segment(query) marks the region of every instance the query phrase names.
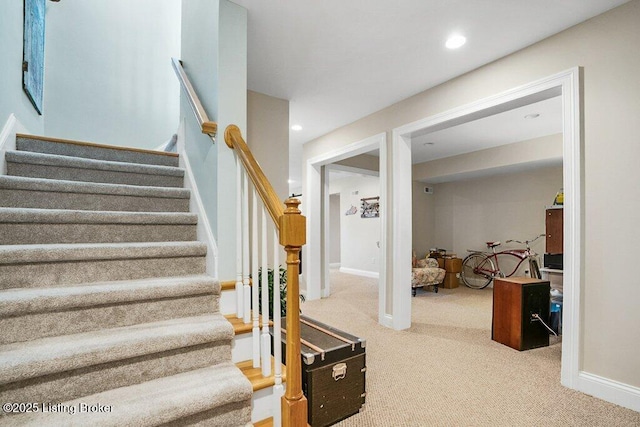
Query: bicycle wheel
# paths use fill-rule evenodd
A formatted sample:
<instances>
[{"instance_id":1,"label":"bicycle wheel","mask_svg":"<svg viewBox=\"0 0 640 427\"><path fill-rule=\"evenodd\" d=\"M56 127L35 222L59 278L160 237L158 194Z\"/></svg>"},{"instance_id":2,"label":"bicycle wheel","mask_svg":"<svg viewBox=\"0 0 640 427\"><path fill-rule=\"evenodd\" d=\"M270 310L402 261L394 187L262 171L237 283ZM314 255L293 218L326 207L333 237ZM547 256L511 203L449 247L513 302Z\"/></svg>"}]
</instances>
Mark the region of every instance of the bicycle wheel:
<instances>
[{"instance_id":1,"label":"bicycle wheel","mask_svg":"<svg viewBox=\"0 0 640 427\"><path fill-rule=\"evenodd\" d=\"M466 286L473 289L482 289L488 286L492 279L490 271L495 271L494 265L491 259L480 253L472 253L464 259L462 266L461 277Z\"/></svg>"}]
</instances>

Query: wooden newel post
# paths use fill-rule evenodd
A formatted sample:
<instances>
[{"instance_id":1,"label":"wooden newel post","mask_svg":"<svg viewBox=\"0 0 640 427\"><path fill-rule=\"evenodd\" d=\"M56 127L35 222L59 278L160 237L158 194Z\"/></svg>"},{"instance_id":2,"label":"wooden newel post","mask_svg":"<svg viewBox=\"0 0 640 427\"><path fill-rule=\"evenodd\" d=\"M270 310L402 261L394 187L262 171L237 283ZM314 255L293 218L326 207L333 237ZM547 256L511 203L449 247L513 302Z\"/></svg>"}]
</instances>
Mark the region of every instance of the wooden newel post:
<instances>
[{"instance_id":1,"label":"wooden newel post","mask_svg":"<svg viewBox=\"0 0 640 427\"><path fill-rule=\"evenodd\" d=\"M290 198L285 201L286 208L279 220L280 233L279 237L280 243L284 247L287 254L287 288L286 345L286 386L285 393L282 399L282 422L285 427L307 426L307 401L302 391L299 309L300 305L299 292L299 276L300 252L301 248L306 242L306 219L298 208L300 201L294 198Z\"/></svg>"}]
</instances>

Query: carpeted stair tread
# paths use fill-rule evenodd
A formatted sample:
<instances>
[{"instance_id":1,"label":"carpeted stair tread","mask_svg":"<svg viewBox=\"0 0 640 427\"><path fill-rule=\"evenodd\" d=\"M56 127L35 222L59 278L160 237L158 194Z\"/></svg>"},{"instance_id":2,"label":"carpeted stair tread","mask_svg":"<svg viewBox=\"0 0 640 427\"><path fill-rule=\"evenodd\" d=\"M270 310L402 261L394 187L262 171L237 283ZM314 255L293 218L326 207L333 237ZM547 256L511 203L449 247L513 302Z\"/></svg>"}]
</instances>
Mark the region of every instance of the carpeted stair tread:
<instances>
[{"instance_id":1,"label":"carpeted stair tread","mask_svg":"<svg viewBox=\"0 0 640 427\"><path fill-rule=\"evenodd\" d=\"M89 159L85 158L32 152L10 150L5 153L7 163L18 163L53 166L80 169L90 169L152 175L162 175L178 177L184 177L184 169L168 166L139 164L135 163Z\"/></svg>"},{"instance_id":2,"label":"carpeted stair tread","mask_svg":"<svg viewBox=\"0 0 640 427\"><path fill-rule=\"evenodd\" d=\"M187 242L101 243L79 244L16 245L6 245L0 246L0 265L7 264L27 264L45 262L84 261L97 260L126 259L162 258L185 257L201 257L206 255L206 244L197 241Z\"/></svg>"},{"instance_id":3,"label":"carpeted stair tread","mask_svg":"<svg viewBox=\"0 0 640 427\"><path fill-rule=\"evenodd\" d=\"M80 403L109 405L109 412L43 413L0 415L0 424L23 425L94 425L98 426L149 425L250 425L252 385L231 361L234 328L219 311L220 281L206 274L207 245L197 241L198 216L189 212L191 191L184 188L185 170L179 167L178 156L152 151L17 134L16 150L4 152L7 175L0 176L0 330L6 332L0 340L0 397L6 402L47 402L80 408Z\"/></svg>"},{"instance_id":4,"label":"carpeted stair tread","mask_svg":"<svg viewBox=\"0 0 640 427\"><path fill-rule=\"evenodd\" d=\"M123 303L146 300L208 294L219 295L220 287L218 280L206 275L154 278L125 281L97 282L75 286L52 288L24 288L0 290L0 317L5 317L83 308L100 305Z\"/></svg>"},{"instance_id":5,"label":"carpeted stair tread","mask_svg":"<svg viewBox=\"0 0 640 427\"><path fill-rule=\"evenodd\" d=\"M7 175L37 177L55 180L63 180L149 186L182 187L184 182L184 170L176 167L88 159L84 158L20 151L7 151L5 155Z\"/></svg>"},{"instance_id":6,"label":"carpeted stair tread","mask_svg":"<svg viewBox=\"0 0 640 427\"><path fill-rule=\"evenodd\" d=\"M91 210L106 211L159 212L189 212L190 190L182 188L101 183L26 177L10 176L0 176L0 205L6 207Z\"/></svg>"},{"instance_id":7,"label":"carpeted stair tread","mask_svg":"<svg viewBox=\"0 0 640 427\"><path fill-rule=\"evenodd\" d=\"M222 363L217 365L161 378L130 386L118 388L67 402L63 405L78 407L81 403L90 404L99 403L110 406L110 412L93 412L77 413L73 415L50 413L27 414L11 417L11 422L17 425L34 426L50 425L58 420L66 426L151 426L160 425L216 409L232 406L236 403L243 403L247 406L231 419L216 422L212 425L243 426L250 422L250 413L251 385L232 363Z\"/></svg>"},{"instance_id":8,"label":"carpeted stair tread","mask_svg":"<svg viewBox=\"0 0 640 427\"><path fill-rule=\"evenodd\" d=\"M18 150L51 154L106 160L125 162L147 164L152 164L177 167L179 162L177 153L168 153L159 151L108 145L39 136L18 134L16 136L16 146Z\"/></svg>"},{"instance_id":9,"label":"carpeted stair tread","mask_svg":"<svg viewBox=\"0 0 640 427\"><path fill-rule=\"evenodd\" d=\"M197 239L197 215L183 212L151 212L95 210L48 209L34 208L0 207L0 245L26 245L49 244L89 243L148 242L173 241L193 241Z\"/></svg>"},{"instance_id":10,"label":"carpeted stair tread","mask_svg":"<svg viewBox=\"0 0 640 427\"><path fill-rule=\"evenodd\" d=\"M190 198L190 193L189 189L168 187L144 186L120 184L86 182L62 180L53 180L41 178L22 177L14 176L0 176L0 189L7 189L33 191L44 191L68 193L78 193L112 195L118 195L142 197L158 197L167 198L186 199Z\"/></svg>"},{"instance_id":11,"label":"carpeted stair tread","mask_svg":"<svg viewBox=\"0 0 640 427\"><path fill-rule=\"evenodd\" d=\"M119 211L96 211L53 209L21 208L8 208L0 207L0 223L37 223L60 224L144 224L148 225L167 224L180 224L193 225L197 224L197 214L177 212L141 212Z\"/></svg>"},{"instance_id":12,"label":"carpeted stair tread","mask_svg":"<svg viewBox=\"0 0 640 427\"><path fill-rule=\"evenodd\" d=\"M31 341L4 345L0 346L0 385L27 379L106 363L205 343L232 339L234 333L231 326L221 314L209 315L175 319L77 334L44 338Z\"/></svg>"}]
</instances>

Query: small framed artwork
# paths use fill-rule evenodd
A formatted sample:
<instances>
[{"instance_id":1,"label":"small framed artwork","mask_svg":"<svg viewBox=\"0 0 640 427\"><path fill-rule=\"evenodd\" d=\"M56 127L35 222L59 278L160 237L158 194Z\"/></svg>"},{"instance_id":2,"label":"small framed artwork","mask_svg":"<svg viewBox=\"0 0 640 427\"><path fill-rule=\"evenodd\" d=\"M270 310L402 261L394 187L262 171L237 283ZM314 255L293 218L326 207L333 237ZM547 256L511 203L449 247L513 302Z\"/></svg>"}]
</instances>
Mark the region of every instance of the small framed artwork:
<instances>
[{"instance_id":1,"label":"small framed artwork","mask_svg":"<svg viewBox=\"0 0 640 427\"><path fill-rule=\"evenodd\" d=\"M379 196L375 197L365 198L361 199L361 207L362 211L361 216L363 218L379 218Z\"/></svg>"}]
</instances>

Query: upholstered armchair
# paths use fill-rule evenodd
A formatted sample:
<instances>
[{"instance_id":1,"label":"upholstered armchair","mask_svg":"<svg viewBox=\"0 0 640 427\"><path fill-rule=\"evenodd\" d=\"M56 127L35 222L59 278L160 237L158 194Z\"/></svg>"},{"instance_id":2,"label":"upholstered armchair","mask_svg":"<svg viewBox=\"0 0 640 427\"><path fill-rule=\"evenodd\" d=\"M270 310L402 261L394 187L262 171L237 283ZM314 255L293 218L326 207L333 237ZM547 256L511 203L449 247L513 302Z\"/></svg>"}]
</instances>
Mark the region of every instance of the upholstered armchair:
<instances>
[{"instance_id":1,"label":"upholstered armchair","mask_svg":"<svg viewBox=\"0 0 640 427\"><path fill-rule=\"evenodd\" d=\"M412 268L412 279L411 283L412 289L412 295L415 296L417 287L422 287L426 290L426 286L433 286L433 291L437 293L438 291L438 285L442 283L445 277L446 272L445 269L439 268L437 260L433 258L425 258L417 261L415 268Z\"/></svg>"}]
</instances>

